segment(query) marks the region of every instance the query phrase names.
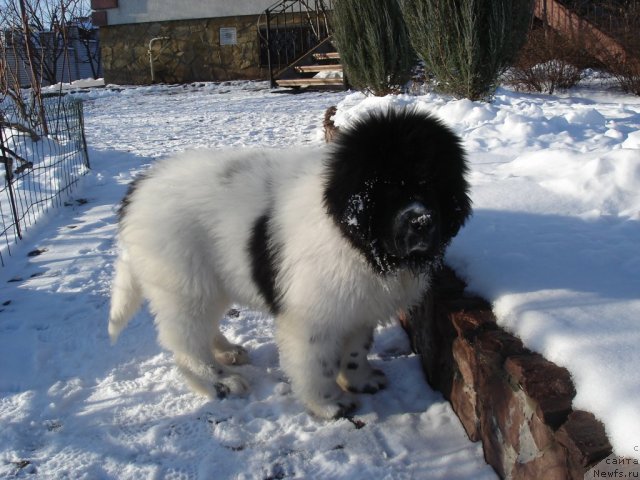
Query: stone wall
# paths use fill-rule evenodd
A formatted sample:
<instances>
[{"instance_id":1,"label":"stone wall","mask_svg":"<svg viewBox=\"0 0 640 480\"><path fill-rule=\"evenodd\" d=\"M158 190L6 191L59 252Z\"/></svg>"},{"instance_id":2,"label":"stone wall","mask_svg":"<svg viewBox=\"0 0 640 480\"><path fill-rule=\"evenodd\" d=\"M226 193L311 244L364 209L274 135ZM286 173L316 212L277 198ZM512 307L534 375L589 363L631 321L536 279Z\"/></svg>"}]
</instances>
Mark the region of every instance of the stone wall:
<instances>
[{"instance_id":1,"label":"stone wall","mask_svg":"<svg viewBox=\"0 0 640 480\"><path fill-rule=\"evenodd\" d=\"M502 478L548 480L583 479L587 470L612 452L603 426L590 412L572 410L572 401L575 391L569 372L524 347L521 341L498 327L489 305L481 298L464 296L464 285L451 270L445 269L435 280L433 290L422 306L401 319L412 340L414 350L421 354L424 370L432 387L441 391L451 403L471 440L482 441L486 460Z\"/></svg>"},{"instance_id":2,"label":"stone wall","mask_svg":"<svg viewBox=\"0 0 640 480\"><path fill-rule=\"evenodd\" d=\"M148 48L150 40L159 37L169 37L153 43L155 81L167 83L187 83L197 81L218 81L242 79L266 79L268 75L267 69L260 67L260 47L257 26L257 15L219 18L104 26L100 30L103 67L105 82L119 84L151 84L151 74ZM220 28L236 27L237 43L233 45L220 45Z\"/></svg>"}]
</instances>

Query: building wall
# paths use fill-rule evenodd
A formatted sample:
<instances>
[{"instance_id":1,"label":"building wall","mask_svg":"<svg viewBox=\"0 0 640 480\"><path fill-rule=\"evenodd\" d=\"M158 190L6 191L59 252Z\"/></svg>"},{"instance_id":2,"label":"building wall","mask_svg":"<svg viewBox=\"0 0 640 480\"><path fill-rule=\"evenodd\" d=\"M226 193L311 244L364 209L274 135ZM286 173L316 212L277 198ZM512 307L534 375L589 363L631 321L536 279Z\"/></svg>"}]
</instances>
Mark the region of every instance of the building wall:
<instances>
[{"instance_id":1,"label":"building wall","mask_svg":"<svg viewBox=\"0 0 640 480\"><path fill-rule=\"evenodd\" d=\"M230 16L253 15L259 14L276 1L274 0L182 0L178 3L174 0L118 0L116 8L108 9L108 25L114 25L147 22L155 22L173 20L180 20L204 18L214 18Z\"/></svg>"},{"instance_id":2,"label":"building wall","mask_svg":"<svg viewBox=\"0 0 640 480\"><path fill-rule=\"evenodd\" d=\"M152 82L149 55L149 43L152 38L164 37L168 39L155 41L153 47L155 82L184 83L199 81L217 81L241 79L267 79L267 70L260 67L260 45L257 26L258 15L242 16L142 23L138 24L107 25L100 28L103 70L106 83L120 84L147 84ZM235 28L235 44L221 44L220 28ZM233 41L233 37L226 37L226 41Z\"/></svg>"}]
</instances>

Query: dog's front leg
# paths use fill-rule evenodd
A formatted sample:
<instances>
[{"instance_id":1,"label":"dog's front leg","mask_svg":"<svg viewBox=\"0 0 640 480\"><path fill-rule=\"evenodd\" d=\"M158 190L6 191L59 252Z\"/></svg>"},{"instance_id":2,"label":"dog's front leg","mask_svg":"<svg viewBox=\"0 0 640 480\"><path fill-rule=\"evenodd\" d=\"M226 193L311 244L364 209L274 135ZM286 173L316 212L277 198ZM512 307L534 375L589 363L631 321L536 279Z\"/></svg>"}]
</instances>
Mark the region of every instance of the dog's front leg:
<instances>
[{"instance_id":1,"label":"dog's front leg","mask_svg":"<svg viewBox=\"0 0 640 480\"><path fill-rule=\"evenodd\" d=\"M277 326L277 339L280 352L280 360L282 367L291 380L294 393L312 414L318 417L327 419L338 418L347 416L357 408L357 402L354 396L342 390L335 381L340 369L343 346L342 338L333 332L320 331L293 319L287 318L279 318Z\"/></svg>"},{"instance_id":2,"label":"dog's front leg","mask_svg":"<svg viewBox=\"0 0 640 480\"><path fill-rule=\"evenodd\" d=\"M337 382L344 390L354 393L364 393L373 394L385 388L388 382L384 373L380 370L372 367L368 361L367 356L373 343L373 327L364 325L359 328L354 329L347 337Z\"/></svg>"}]
</instances>

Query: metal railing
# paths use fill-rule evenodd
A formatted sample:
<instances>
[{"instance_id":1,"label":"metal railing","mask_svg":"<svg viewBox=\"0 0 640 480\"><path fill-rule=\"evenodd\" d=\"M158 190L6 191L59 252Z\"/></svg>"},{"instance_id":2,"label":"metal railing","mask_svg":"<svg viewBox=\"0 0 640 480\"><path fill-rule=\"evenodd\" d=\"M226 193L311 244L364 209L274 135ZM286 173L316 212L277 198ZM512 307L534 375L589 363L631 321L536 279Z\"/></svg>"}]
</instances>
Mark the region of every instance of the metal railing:
<instances>
[{"instance_id":1,"label":"metal railing","mask_svg":"<svg viewBox=\"0 0 640 480\"><path fill-rule=\"evenodd\" d=\"M556 10L563 9L576 14L583 21L602 31L607 36L621 43L622 47L628 49L630 53L637 57L637 53L633 52L637 37L638 26L640 22L640 0L557 0L551 1L537 0L537 5L543 5L538 9L543 11L541 18L543 22L548 17L553 17ZM571 28L570 24L565 28ZM565 15L566 19L571 16ZM577 23L574 19L573 23Z\"/></svg>"},{"instance_id":2,"label":"metal railing","mask_svg":"<svg viewBox=\"0 0 640 480\"><path fill-rule=\"evenodd\" d=\"M628 16L637 14L640 10L640 0L562 0L560 2L573 10L580 15L608 33L614 35L628 24Z\"/></svg>"},{"instance_id":3,"label":"metal railing","mask_svg":"<svg viewBox=\"0 0 640 480\"><path fill-rule=\"evenodd\" d=\"M638 43L625 41L625 29L620 27L626 23L627 27L633 27L633 39L637 39L637 18L635 24L629 23L629 19L624 19L624 11L619 9L613 9L611 1L607 2L594 2L590 4L583 1L555 0L536 0L534 10L536 16L551 27L569 38L579 41L583 48L592 56L607 65L614 59L623 63L631 62L638 63L638 57L637 50L632 47ZM634 0L628 2L628 8L637 7ZM618 22L618 27L614 27L614 22Z\"/></svg>"},{"instance_id":4,"label":"metal railing","mask_svg":"<svg viewBox=\"0 0 640 480\"><path fill-rule=\"evenodd\" d=\"M22 238L26 229L35 224L50 208L63 205L72 188L90 167L84 131L82 102L68 97L42 98L42 110L36 108L37 102L29 102L29 106L19 105L9 97L5 97L0 103L0 175L4 177L0 181L0 265L5 265L4 253L11 255L11 247Z\"/></svg>"},{"instance_id":5,"label":"metal railing","mask_svg":"<svg viewBox=\"0 0 640 480\"><path fill-rule=\"evenodd\" d=\"M265 10L260 18L258 28L261 41L260 50L260 56L261 66L268 66L271 85L275 86L275 79L277 72L289 66L306 53L331 35L330 21L330 13L333 7L332 0L281 0Z\"/></svg>"}]
</instances>

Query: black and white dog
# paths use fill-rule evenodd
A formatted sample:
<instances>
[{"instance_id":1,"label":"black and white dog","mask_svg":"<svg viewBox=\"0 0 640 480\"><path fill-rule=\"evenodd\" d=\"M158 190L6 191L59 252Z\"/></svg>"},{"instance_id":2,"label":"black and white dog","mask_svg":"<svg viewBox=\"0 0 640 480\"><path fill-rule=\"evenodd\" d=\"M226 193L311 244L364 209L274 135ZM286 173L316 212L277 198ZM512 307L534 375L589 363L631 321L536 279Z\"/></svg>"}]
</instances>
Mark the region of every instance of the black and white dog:
<instances>
[{"instance_id":1,"label":"black and white dog","mask_svg":"<svg viewBox=\"0 0 640 480\"><path fill-rule=\"evenodd\" d=\"M121 253L116 266L109 323L109 334L114 341L146 297L156 320L160 343L174 354L176 363L192 388L214 399L247 392L247 382L227 366L248 362L247 350L226 340L217 324L233 303L271 312L276 318L276 336L282 367L291 380L294 393L313 414L326 419L346 415L356 407L354 392L374 393L387 385L385 375L367 362L374 326L391 318L398 310L418 303L429 286L431 273L441 262L446 247L471 213L464 152L458 137L434 117L413 110L403 109L372 113L338 134L333 145L322 149L211 151L191 151L160 162L131 186L120 210L119 238Z\"/></svg>"}]
</instances>

